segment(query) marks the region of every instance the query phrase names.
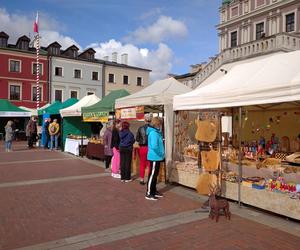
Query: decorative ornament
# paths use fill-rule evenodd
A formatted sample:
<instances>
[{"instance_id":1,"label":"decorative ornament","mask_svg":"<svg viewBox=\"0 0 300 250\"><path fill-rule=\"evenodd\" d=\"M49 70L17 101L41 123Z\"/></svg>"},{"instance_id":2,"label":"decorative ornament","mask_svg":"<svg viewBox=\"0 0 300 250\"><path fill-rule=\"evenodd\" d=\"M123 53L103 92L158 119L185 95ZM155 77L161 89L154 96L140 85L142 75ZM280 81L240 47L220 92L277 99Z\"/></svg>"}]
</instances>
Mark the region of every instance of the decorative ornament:
<instances>
[{"instance_id":1,"label":"decorative ornament","mask_svg":"<svg viewBox=\"0 0 300 250\"><path fill-rule=\"evenodd\" d=\"M273 117L269 118L269 122L272 123L273 123L273 118L271 118Z\"/></svg>"}]
</instances>

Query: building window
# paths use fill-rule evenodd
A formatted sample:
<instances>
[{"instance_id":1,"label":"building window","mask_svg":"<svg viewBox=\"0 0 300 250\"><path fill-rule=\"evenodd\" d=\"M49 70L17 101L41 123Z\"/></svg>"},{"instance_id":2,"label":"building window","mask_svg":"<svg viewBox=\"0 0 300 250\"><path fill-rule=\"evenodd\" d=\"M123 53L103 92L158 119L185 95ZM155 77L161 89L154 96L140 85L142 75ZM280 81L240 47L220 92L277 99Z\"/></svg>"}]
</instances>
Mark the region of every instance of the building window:
<instances>
[{"instance_id":1,"label":"building window","mask_svg":"<svg viewBox=\"0 0 300 250\"><path fill-rule=\"evenodd\" d=\"M74 78L81 78L81 70L77 69L75 69L74 72Z\"/></svg>"},{"instance_id":2,"label":"building window","mask_svg":"<svg viewBox=\"0 0 300 250\"><path fill-rule=\"evenodd\" d=\"M52 47L51 50L52 55L59 55L60 53L60 48L58 47Z\"/></svg>"},{"instance_id":3,"label":"building window","mask_svg":"<svg viewBox=\"0 0 300 250\"><path fill-rule=\"evenodd\" d=\"M123 77L123 83L124 85L128 85L129 84L128 81L128 77L129 76L125 75Z\"/></svg>"},{"instance_id":4,"label":"building window","mask_svg":"<svg viewBox=\"0 0 300 250\"><path fill-rule=\"evenodd\" d=\"M238 16L239 12L238 14L239 10L238 6L235 7L234 6L231 10L231 17L233 17Z\"/></svg>"},{"instance_id":5,"label":"building window","mask_svg":"<svg viewBox=\"0 0 300 250\"><path fill-rule=\"evenodd\" d=\"M87 95L91 95L95 94L95 92L89 91L88 90Z\"/></svg>"},{"instance_id":6,"label":"building window","mask_svg":"<svg viewBox=\"0 0 300 250\"><path fill-rule=\"evenodd\" d=\"M70 97L72 98L76 98L77 100L78 96L78 91L72 90L70 93Z\"/></svg>"},{"instance_id":7,"label":"building window","mask_svg":"<svg viewBox=\"0 0 300 250\"><path fill-rule=\"evenodd\" d=\"M32 87L32 101L37 101L37 87L35 86L36 87ZM42 89L43 88L39 87L39 101L43 100L42 99Z\"/></svg>"},{"instance_id":8,"label":"building window","mask_svg":"<svg viewBox=\"0 0 300 250\"><path fill-rule=\"evenodd\" d=\"M61 76L62 78L63 74L63 70L62 67L55 67L55 76Z\"/></svg>"},{"instance_id":9,"label":"building window","mask_svg":"<svg viewBox=\"0 0 300 250\"><path fill-rule=\"evenodd\" d=\"M92 80L99 80L98 77L98 72L92 72Z\"/></svg>"},{"instance_id":10,"label":"building window","mask_svg":"<svg viewBox=\"0 0 300 250\"><path fill-rule=\"evenodd\" d=\"M60 90L57 90L56 88L55 93L55 101L59 101L62 102L62 92L64 91Z\"/></svg>"},{"instance_id":11,"label":"building window","mask_svg":"<svg viewBox=\"0 0 300 250\"><path fill-rule=\"evenodd\" d=\"M7 38L1 37L0 38L0 47L7 47Z\"/></svg>"},{"instance_id":12,"label":"building window","mask_svg":"<svg viewBox=\"0 0 300 250\"><path fill-rule=\"evenodd\" d=\"M114 83L115 81L114 77L115 79L114 74L109 74L109 80L108 78L109 82L108 80L109 83Z\"/></svg>"},{"instance_id":13,"label":"building window","mask_svg":"<svg viewBox=\"0 0 300 250\"><path fill-rule=\"evenodd\" d=\"M231 32L231 47L236 47L237 45L237 31L233 31L235 32Z\"/></svg>"},{"instance_id":14,"label":"building window","mask_svg":"<svg viewBox=\"0 0 300 250\"><path fill-rule=\"evenodd\" d=\"M33 63L32 66L32 74L35 75L36 75L37 71L37 63ZM39 69L40 75L43 75L43 64L40 63L39 65Z\"/></svg>"},{"instance_id":15,"label":"building window","mask_svg":"<svg viewBox=\"0 0 300 250\"><path fill-rule=\"evenodd\" d=\"M142 86L142 77L137 77L137 86Z\"/></svg>"},{"instance_id":16,"label":"building window","mask_svg":"<svg viewBox=\"0 0 300 250\"><path fill-rule=\"evenodd\" d=\"M261 23L256 24L256 40L261 38L264 37L265 33L264 32L264 24L263 22Z\"/></svg>"},{"instance_id":17,"label":"building window","mask_svg":"<svg viewBox=\"0 0 300 250\"><path fill-rule=\"evenodd\" d=\"M10 60L9 63L10 66L9 71L12 72L21 72L21 61L15 60Z\"/></svg>"},{"instance_id":18,"label":"building window","mask_svg":"<svg viewBox=\"0 0 300 250\"><path fill-rule=\"evenodd\" d=\"M286 15L286 32L290 32L295 31L295 13L291 13L291 14Z\"/></svg>"},{"instance_id":19,"label":"building window","mask_svg":"<svg viewBox=\"0 0 300 250\"><path fill-rule=\"evenodd\" d=\"M21 100L21 86L17 85L10 85L10 100Z\"/></svg>"}]
</instances>

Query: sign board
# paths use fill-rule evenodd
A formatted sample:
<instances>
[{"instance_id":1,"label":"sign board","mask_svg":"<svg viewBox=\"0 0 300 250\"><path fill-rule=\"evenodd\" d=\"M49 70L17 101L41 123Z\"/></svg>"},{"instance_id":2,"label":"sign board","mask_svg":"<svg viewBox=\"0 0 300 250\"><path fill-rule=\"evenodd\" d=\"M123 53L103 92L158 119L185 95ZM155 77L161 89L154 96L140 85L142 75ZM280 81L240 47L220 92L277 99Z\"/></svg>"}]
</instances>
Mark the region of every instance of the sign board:
<instances>
[{"instance_id":1,"label":"sign board","mask_svg":"<svg viewBox=\"0 0 300 250\"><path fill-rule=\"evenodd\" d=\"M98 122L107 123L108 121L109 116L109 112L92 112L90 113L83 113L83 121L86 122Z\"/></svg>"},{"instance_id":2,"label":"sign board","mask_svg":"<svg viewBox=\"0 0 300 250\"><path fill-rule=\"evenodd\" d=\"M137 120L144 119L144 106L136 106L138 107L133 107L121 109L117 109L115 113L115 115L117 119L126 120Z\"/></svg>"}]
</instances>

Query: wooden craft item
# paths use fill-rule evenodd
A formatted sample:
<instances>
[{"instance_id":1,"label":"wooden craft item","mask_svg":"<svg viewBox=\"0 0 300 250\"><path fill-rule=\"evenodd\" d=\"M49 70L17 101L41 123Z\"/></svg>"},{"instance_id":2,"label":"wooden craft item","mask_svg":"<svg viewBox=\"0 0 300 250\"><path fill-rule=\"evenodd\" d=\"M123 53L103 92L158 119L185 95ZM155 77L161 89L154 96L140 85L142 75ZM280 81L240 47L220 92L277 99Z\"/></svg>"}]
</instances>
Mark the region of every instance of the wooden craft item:
<instances>
[{"instance_id":1,"label":"wooden craft item","mask_svg":"<svg viewBox=\"0 0 300 250\"><path fill-rule=\"evenodd\" d=\"M220 156L218 151L212 149L209 151L202 151L201 154L201 159L202 165L205 171L214 171L218 169L220 162Z\"/></svg>"},{"instance_id":2,"label":"wooden craft item","mask_svg":"<svg viewBox=\"0 0 300 250\"><path fill-rule=\"evenodd\" d=\"M216 122L215 121L207 120L202 120L204 121L199 120L195 120L195 122L197 126L197 130L195 135L195 139L199 141L207 142L211 142L215 141L217 134L218 130L218 126Z\"/></svg>"},{"instance_id":3,"label":"wooden craft item","mask_svg":"<svg viewBox=\"0 0 300 250\"><path fill-rule=\"evenodd\" d=\"M285 136L284 135L281 139L280 147L282 152L290 152L290 142L289 137Z\"/></svg>"},{"instance_id":4,"label":"wooden craft item","mask_svg":"<svg viewBox=\"0 0 300 250\"><path fill-rule=\"evenodd\" d=\"M203 173L199 175L196 187L196 189L199 194L206 195L210 194L209 184L213 186L217 184L217 176L215 174Z\"/></svg>"}]
</instances>

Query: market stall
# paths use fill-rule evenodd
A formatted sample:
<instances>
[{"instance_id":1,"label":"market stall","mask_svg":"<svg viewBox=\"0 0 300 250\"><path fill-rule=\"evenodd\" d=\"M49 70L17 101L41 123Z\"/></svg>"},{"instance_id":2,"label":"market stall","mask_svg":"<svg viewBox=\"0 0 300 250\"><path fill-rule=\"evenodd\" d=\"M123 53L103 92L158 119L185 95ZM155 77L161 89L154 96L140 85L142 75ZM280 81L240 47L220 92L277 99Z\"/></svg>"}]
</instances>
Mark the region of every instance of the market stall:
<instances>
[{"instance_id":1,"label":"market stall","mask_svg":"<svg viewBox=\"0 0 300 250\"><path fill-rule=\"evenodd\" d=\"M123 89L112 91L107 95L100 101L93 105L86 107L82 107L83 121L86 122L91 122L92 124L97 123L107 123L110 115L113 116L115 109L115 100L122 97L128 96L129 92ZM105 159L104 151L104 147L102 138L94 138L88 142L86 153L89 158Z\"/></svg>"},{"instance_id":2,"label":"market stall","mask_svg":"<svg viewBox=\"0 0 300 250\"><path fill-rule=\"evenodd\" d=\"M92 95L88 95L84 97L76 103L66 108L60 110L60 113L63 119L62 120L63 131L62 132L62 139L65 150L69 148L69 142L74 142L74 140L77 140L78 144L84 146L83 140L91 136L91 128L90 124L84 123L82 120L82 108L90 106L101 100L94 94ZM67 140L68 136L73 141ZM86 144L89 142L86 140Z\"/></svg>"},{"instance_id":3,"label":"market stall","mask_svg":"<svg viewBox=\"0 0 300 250\"><path fill-rule=\"evenodd\" d=\"M8 100L4 99L0 99L0 139L4 137L4 128L8 120L12 120L14 123L15 128L18 129L17 138L21 138L22 139L26 138L25 133L26 119L28 120L31 115L31 112L27 110L22 109L9 102Z\"/></svg>"},{"instance_id":4,"label":"market stall","mask_svg":"<svg viewBox=\"0 0 300 250\"><path fill-rule=\"evenodd\" d=\"M173 102L173 98L175 95L189 92L192 89L182 84L173 78L167 78L167 79L156 81L146 88L138 92L126 97L121 98L116 100L116 109L132 108L137 107L145 107L162 113L164 117L164 135L165 139L166 159L166 164L168 168L171 164L172 160L173 128L173 118L174 116L172 104Z\"/></svg>"},{"instance_id":5,"label":"market stall","mask_svg":"<svg viewBox=\"0 0 300 250\"><path fill-rule=\"evenodd\" d=\"M212 83L199 87L192 92L174 97L174 108L177 112L175 127L174 162L171 176L172 180L197 189L212 183L221 185L223 191L222 195L228 198L296 219L300 220L300 167L297 162L300 157L300 75L299 71L300 59L300 51L281 53L265 58L235 66L222 77ZM210 167L206 163L212 163ZM205 179L205 185L201 181Z\"/></svg>"}]
</instances>

